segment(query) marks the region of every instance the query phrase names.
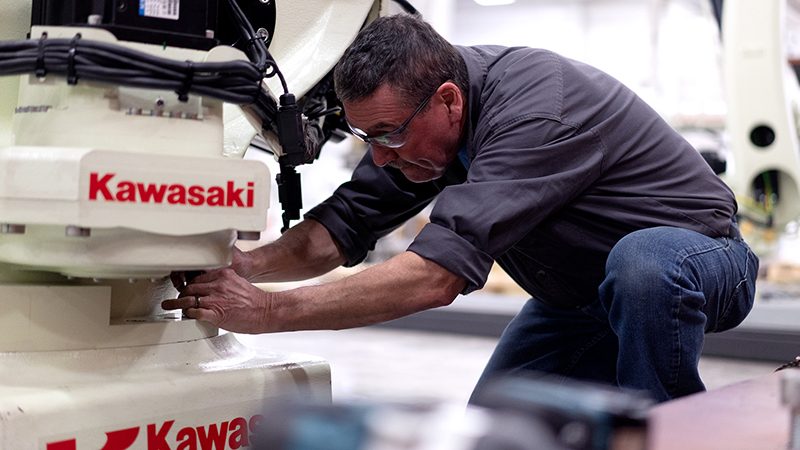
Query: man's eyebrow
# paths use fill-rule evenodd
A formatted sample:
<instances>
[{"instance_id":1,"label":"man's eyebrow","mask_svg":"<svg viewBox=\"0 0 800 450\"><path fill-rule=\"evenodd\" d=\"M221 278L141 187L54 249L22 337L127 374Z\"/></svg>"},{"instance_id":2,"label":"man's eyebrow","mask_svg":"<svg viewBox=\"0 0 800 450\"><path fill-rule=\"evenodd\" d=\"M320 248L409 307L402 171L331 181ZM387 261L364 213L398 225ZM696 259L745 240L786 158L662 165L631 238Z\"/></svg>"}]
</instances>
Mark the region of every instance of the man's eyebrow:
<instances>
[{"instance_id":1,"label":"man's eyebrow","mask_svg":"<svg viewBox=\"0 0 800 450\"><path fill-rule=\"evenodd\" d=\"M399 126L392 123L384 122L379 122L371 126L370 126L368 130L364 130L370 135L372 135L392 131Z\"/></svg>"}]
</instances>

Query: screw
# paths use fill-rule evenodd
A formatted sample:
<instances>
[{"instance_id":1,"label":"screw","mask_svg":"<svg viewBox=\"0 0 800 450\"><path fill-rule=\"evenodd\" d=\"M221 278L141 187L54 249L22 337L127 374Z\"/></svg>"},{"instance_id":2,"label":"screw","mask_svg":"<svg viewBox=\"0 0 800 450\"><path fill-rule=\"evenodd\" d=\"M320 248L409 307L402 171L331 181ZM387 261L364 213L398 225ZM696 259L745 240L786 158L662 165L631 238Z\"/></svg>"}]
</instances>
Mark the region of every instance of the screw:
<instances>
[{"instance_id":1,"label":"screw","mask_svg":"<svg viewBox=\"0 0 800 450\"><path fill-rule=\"evenodd\" d=\"M239 231L238 230L237 235L238 240L256 241L260 239L260 232L256 231Z\"/></svg>"},{"instance_id":2,"label":"screw","mask_svg":"<svg viewBox=\"0 0 800 450\"><path fill-rule=\"evenodd\" d=\"M265 42L269 37L269 32L267 29L263 28L259 28L256 33L256 36L263 39Z\"/></svg>"},{"instance_id":3,"label":"screw","mask_svg":"<svg viewBox=\"0 0 800 450\"><path fill-rule=\"evenodd\" d=\"M163 98L160 97L156 99L155 104L156 108L162 108L165 106L165 102Z\"/></svg>"},{"instance_id":4,"label":"screw","mask_svg":"<svg viewBox=\"0 0 800 450\"><path fill-rule=\"evenodd\" d=\"M71 225L70 225L65 228L65 236L70 237L89 237L91 234L91 228L87 228Z\"/></svg>"},{"instance_id":5,"label":"screw","mask_svg":"<svg viewBox=\"0 0 800 450\"><path fill-rule=\"evenodd\" d=\"M24 234L26 229L25 225L15 224L8 224L4 223L0 225L0 234Z\"/></svg>"},{"instance_id":6,"label":"screw","mask_svg":"<svg viewBox=\"0 0 800 450\"><path fill-rule=\"evenodd\" d=\"M123 13L127 11L128 7L127 3L125 0L121 0L118 2L117 9L120 13Z\"/></svg>"}]
</instances>

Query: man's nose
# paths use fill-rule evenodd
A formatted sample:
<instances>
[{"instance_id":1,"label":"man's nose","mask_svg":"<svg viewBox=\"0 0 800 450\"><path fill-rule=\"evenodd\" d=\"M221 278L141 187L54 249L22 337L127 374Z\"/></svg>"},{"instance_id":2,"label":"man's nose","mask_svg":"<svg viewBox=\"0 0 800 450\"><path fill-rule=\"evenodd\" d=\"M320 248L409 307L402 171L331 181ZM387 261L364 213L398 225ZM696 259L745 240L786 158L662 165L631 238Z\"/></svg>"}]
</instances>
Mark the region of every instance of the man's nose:
<instances>
[{"instance_id":1,"label":"man's nose","mask_svg":"<svg viewBox=\"0 0 800 450\"><path fill-rule=\"evenodd\" d=\"M380 167L383 167L397 159L397 153L393 150L387 147L379 146L381 145L372 144L372 156L374 164Z\"/></svg>"}]
</instances>

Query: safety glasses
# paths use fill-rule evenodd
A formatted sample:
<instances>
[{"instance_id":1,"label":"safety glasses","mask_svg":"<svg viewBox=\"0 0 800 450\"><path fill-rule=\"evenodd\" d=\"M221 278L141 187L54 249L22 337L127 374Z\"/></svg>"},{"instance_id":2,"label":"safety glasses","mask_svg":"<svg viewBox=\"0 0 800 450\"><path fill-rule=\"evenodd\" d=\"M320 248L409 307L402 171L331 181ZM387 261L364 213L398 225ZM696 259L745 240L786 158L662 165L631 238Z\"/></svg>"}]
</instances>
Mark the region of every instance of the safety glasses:
<instances>
[{"instance_id":1,"label":"safety glasses","mask_svg":"<svg viewBox=\"0 0 800 450\"><path fill-rule=\"evenodd\" d=\"M408 126L411 122L425 107L436 92L435 90L431 95L426 98L402 124L394 130L377 136L370 136L362 130L353 126L348 122L347 124L352 134L359 139L367 143L390 148L398 148L403 146L407 141L407 137L405 132Z\"/></svg>"}]
</instances>

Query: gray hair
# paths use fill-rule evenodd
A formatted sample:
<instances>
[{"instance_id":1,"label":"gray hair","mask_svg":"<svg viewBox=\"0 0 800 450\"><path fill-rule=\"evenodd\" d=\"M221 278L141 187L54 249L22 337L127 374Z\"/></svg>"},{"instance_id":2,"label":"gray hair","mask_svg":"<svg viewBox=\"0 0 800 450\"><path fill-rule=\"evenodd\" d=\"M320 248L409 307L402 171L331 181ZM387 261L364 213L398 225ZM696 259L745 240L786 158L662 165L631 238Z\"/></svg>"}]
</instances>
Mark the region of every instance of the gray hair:
<instances>
[{"instance_id":1,"label":"gray hair","mask_svg":"<svg viewBox=\"0 0 800 450\"><path fill-rule=\"evenodd\" d=\"M342 101L358 101L368 97L379 87L385 83L398 92L410 108L419 104L445 81L452 80L466 97L468 90L468 76L465 62L454 46L447 41L426 22L411 15L392 15L378 18L358 34L354 42L349 46L335 70L334 75L336 93Z\"/></svg>"}]
</instances>

